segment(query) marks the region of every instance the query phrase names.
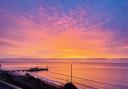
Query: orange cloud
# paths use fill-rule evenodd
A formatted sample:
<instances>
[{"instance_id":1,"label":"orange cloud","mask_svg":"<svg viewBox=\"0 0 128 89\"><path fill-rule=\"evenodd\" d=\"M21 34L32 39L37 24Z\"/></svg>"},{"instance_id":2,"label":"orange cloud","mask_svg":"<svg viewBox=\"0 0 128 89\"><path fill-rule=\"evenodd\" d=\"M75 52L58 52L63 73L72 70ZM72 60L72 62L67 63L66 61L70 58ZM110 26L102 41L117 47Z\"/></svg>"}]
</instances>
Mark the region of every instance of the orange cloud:
<instances>
[{"instance_id":1,"label":"orange cloud","mask_svg":"<svg viewBox=\"0 0 128 89\"><path fill-rule=\"evenodd\" d=\"M104 29L100 26L96 24L90 24L86 25L80 21L84 20L83 15L88 15L80 11L79 16L80 14L80 19L79 17L75 19L73 14L68 15L64 15L62 13L58 13L63 15L61 16L63 17L58 16L58 14L53 15L55 16L48 16L48 13L44 10L42 11L37 13L37 16L33 16L24 14L17 17L12 16L12 20L15 24L15 26L11 28L10 32L8 36L11 37L13 36L13 39L9 39L6 41L10 41L14 43L12 44L16 44L19 46L11 47L2 47L2 52L0 52L0 55L10 56L17 57L32 57L51 58L53 57L58 58L67 58L86 57L96 57L94 58L100 57L104 58L105 57L124 57L127 55L118 55L118 53L111 51L114 50L118 50L110 47L112 40L116 34L111 31L112 30ZM16 40L14 39L19 38L19 34L23 40Z\"/></svg>"}]
</instances>

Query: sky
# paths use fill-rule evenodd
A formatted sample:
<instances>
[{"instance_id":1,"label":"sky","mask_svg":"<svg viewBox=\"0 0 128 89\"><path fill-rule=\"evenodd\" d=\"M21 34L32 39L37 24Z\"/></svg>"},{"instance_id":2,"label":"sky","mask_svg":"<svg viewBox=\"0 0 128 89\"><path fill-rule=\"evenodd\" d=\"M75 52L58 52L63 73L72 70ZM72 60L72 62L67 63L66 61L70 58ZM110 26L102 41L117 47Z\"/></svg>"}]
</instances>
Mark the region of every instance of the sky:
<instances>
[{"instance_id":1,"label":"sky","mask_svg":"<svg viewBox=\"0 0 128 89\"><path fill-rule=\"evenodd\" d=\"M19 58L23 57L23 58L27 57L34 58L123 58L128 57L128 0L0 0L0 57L3 58L10 57Z\"/></svg>"}]
</instances>

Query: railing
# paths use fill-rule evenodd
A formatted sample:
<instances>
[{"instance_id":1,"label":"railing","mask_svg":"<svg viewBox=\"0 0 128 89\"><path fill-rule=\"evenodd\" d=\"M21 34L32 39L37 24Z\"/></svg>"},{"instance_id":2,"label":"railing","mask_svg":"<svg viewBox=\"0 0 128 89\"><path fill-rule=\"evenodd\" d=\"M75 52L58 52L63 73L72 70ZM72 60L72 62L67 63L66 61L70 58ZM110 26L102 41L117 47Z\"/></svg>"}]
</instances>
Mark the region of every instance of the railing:
<instances>
[{"instance_id":1,"label":"railing","mask_svg":"<svg viewBox=\"0 0 128 89\"><path fill-rule=\"evenodd\" d=\"M21 88L20 88L14 85L8 83L1 80L0 79L0 83L4 85L6 85L4 86L8 88L6 89L10 88L9 89L13 88L11 89L23 89Z\"/></svg>"},{"instance_id":2,"label":"railing","mask_svg":"<svg viewBox=\"0 0 128 89\"><path fill-rule=\"evenodd\" d=\"M73 83L79 87L81 88L79 89L86 89L84 88L93 89L128 89L128 86L123 86L115 84L108 83L97 81L99 80L93 80L85 78L74 76L63 74L54 72L50 72L50 71L47 73L52 73L50 74L55 76L52 76L53 79L57 80L56 82L58 82L58 80L63 81L67 82L71 82L70 80L71 80L70 78L72 77L72 84ZM56 76L54 75L58 76L60 77L55 77Z\"/></svg>"}]
</instances>

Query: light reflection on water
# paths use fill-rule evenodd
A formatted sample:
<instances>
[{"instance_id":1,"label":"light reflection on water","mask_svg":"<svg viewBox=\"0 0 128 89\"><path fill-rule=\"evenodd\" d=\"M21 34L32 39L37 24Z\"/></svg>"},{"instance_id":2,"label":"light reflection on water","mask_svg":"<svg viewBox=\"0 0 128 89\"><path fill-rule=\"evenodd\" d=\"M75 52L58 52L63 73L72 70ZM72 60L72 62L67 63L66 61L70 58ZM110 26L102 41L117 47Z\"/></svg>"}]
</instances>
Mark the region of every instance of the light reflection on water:
<instances>
[{"instance_id":1,"label":"light reflection on water","mask_svg":"<svg viewBox=\"0 0 128 89\"><path fill-rule=\"evenodd\" d=\"M127 86L128 87L128 76L127 78L128 72L128 64L124 64L102 63L88 63L74 62L76 63L68 62L53 62L48 63L48 62L43 63L39 62L34 63L26 62L28 63L23 62L25 63L5 63L1 64L4 65L1 67L8 69L24 69L32 67L46 67L48 64L49 71L47 72L35 72L34 74L51 79L56 80L63 83L67 83L66 82L71 80L70 75L71 72L69 71L71 70L70 67L71 63L73 66L73 82L77 82L76 85L84 87L86 85L98 88L99 89L128 89L128 88L124 87L125 86ZM79 83L81 84L78 84Z\"/></svg>"}]
</instances>

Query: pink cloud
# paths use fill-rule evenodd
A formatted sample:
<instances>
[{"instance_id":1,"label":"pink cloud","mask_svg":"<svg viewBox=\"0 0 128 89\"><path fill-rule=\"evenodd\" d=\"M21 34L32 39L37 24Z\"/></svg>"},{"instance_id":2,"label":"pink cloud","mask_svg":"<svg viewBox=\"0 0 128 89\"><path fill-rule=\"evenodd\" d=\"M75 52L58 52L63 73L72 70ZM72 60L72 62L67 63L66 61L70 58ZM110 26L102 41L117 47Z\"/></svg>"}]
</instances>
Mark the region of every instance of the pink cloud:
<instances>
[{"instance_id":1,"label":"pink cloud","mask_svg":"<svg viewBox=\"0 0 128 89\"><path fill-rule=\"evenodd\" d=\"M8 35L10 38L13 37L13 39L1 39L6 41L6 42L10 41L14 44L17 44L21 46L19 47L15 47L4 49L2 50L4 54L16 56L18 55L23 56L42 57L71 57L112 57L116 55L117 51L118 48L114 49L111 47L112 41L112 40L115 36L115 33L110 30L102 28L102 26L100 26L95 23L92 24L88 22L88 13L83 12L83 9L79 9L81 10L77 12L72 11L68 14L65 14L60 11L56 10L55 11L53 16L49 15L47 11L43 8L39 8L38 12L33 15L26 13L21 14L15 13L18 14L14 16L12 15L6 18L11 18L11 22L13 22L15 26L10 26L5 29L10 29ZM24 40L14 40L18 38L22 38ZM97 21L96 19L97 23L102 23L104 22ZM121 55L122 49L117 53L120 53ZM76 16L79 12L79 16L77 18ZM83 20L85 20L84 24ZM116 51L112 51L112 50L116 50ZM86 17L87 15L87 18L82 17ZM0 48L4 48L2 47L0 47ZM86 19L87 19L87 23L86 20Z\"/></svg>"}]
</instances>

